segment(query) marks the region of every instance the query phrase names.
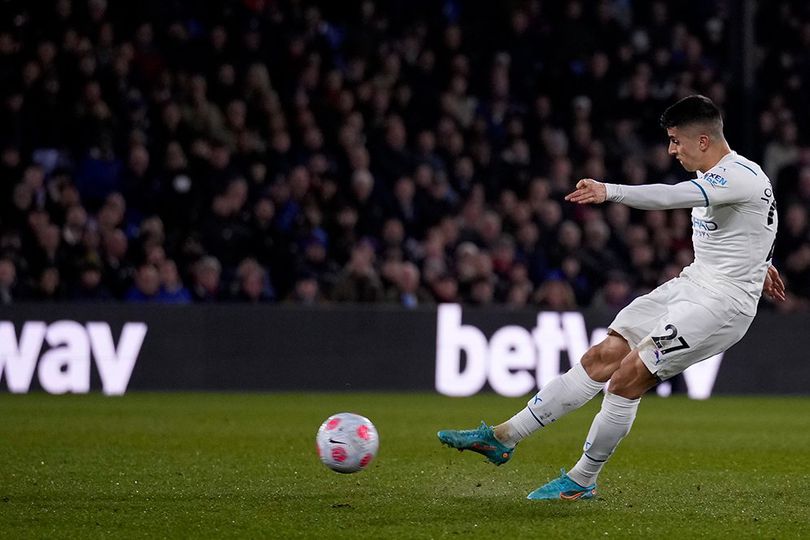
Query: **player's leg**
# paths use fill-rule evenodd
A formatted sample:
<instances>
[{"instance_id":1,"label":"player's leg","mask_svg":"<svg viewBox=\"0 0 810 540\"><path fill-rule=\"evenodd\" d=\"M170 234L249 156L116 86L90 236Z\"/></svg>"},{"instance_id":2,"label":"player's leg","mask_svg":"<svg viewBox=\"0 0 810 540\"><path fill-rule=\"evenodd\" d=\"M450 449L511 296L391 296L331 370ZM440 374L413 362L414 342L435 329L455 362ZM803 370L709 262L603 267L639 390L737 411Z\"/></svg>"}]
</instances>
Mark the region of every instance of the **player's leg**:
<instances>
[{"instance_id":1,"label":"player's leg","mask_svg":"<svg viewBox=\"0 0 810 540\"><path fill-rule=\"evenodd\" d=\"M535 431L583 405L598 393L629 351L629 345L619 334L611 333L601 343L590 348L583 357L581 362L543 387L540 392L529 400L528 405L509 420L493 428L483 423L479 428L468 430L443 430L438 433L438 437L445 445L462 450L470 450L482 454L490 461L498 465L502 464L510 459L515 446L518 442Z\"/></svg>"},{"instance_id":2,"label":"player's leg","mask_svg":"<svg viewBox=\"0 0 810 540\"><path fill-rule=\"evenodd\" d=\"M587 463L592 466L588 469L581 463L588 458L584 456L572 471L574 479L563 470L560 477L551 481L529 494L529 499L591 499L596 492L595 477L604 462L622 438L628 433L636 414L639 400L615 393L615 380L635 381L620 390L625 391L635 384L643 388L648 375L638 370L636 348L660 323L661 318L666 314L678 289L684 286L683 280L676 278L660 286L650 293L638 298L619 313L610 326L611 332L621 335L629 345L622 356L620 364L606 373L596 373L595 369L590 370L594 377L602 378L606 375L611 378L610 392L606 392L600 413L596 415L585 443L584 452L591 458ZM655 383L654 376L651 384Z\"/></svg>"},{"instance_id":3,"label":"player's leg","mask_svg":"<svg viewBox=\"0 0 810 540\"><path fill-rule=\"evenodd\" d=\"M619 443L629 432L636 415L641 396L659 381L647 368L639 357L638 352L634 350L623 359L619 368L612 376L610 384L610 391L605 393L601 409L594 419L588 434L582 456L573 469L566 474L563 469L560 477L549 482L529 494L528 498L533 500L554 499L572 500L593 498L596 493L596 478L607 460L615 450Z\"/></svg>"},{"instance_id":4,"label":"player's leg","mask_svg":"<svg viewBox=\"0 0 810 540\"><path fill-rule=\"evenodd\" d=\"M619 443L629 432L635 418L641 396L659 381L668 379L682 372L691 365L728 349L744 335L752 320L752 316L742 313L728 298L714 294L691 282L684 281L671 288L669 307L652 332L639 342L612 377L600 411L595 417L584 446L581 458L569 473L567 478L581 486L594 487L598 474Z\"/></svg>"},{"instance_id":5,"label":"player's leg","mask_svg":"<svg viewBox=\"0 0 810 540\"><path fill-rule=\"evenodd\" d=\"M586 439L582 456L568 474L571 479L581 486L595 485L596 479L605 463L613 453L620 442L629 432L635 419L641 396L659 381L647 368L639 356L638 352L634 350L623 360L620 368L616 371L611 379L609 392L605 393L601 409L594 419Z\"/></svg>"},{"instance_id":6,"label":"player's leg","mask_svg":"<svg viewBox=\"0 0 810 540\"><path fill-rule=\"evenodd\" d=\"M565 373L550 382L528 401L527 407L520 411L510 419L494 428L495 436L506 445L513 446L537 430L557 420L566 414L581 407L596 395L619 367L622 360L630 350L626 340L612 331L602 342L590 348L583 356L580 363L574 366Z\"/></svg>"}]
</instances>

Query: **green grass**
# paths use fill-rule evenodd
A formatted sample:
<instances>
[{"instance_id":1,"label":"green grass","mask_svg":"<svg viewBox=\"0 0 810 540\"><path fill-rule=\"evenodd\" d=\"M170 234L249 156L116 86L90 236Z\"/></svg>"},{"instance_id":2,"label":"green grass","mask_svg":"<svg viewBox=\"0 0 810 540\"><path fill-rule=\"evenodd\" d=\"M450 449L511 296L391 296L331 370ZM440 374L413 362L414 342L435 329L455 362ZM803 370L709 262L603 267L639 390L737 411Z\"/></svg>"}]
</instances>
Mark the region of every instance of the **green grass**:
<instances>
[{"instance_id":1,"label":"green grass","mask_svg":"<svg viewBox=\"0 0 810 540\"><path fill-rule=\"evenodd\" d=\"M599 399L521 444L511 463L499 468L484 463L480 456L440 447L434 433L441 427L472 427L481 419L501 421L523 406L524 401L485 395L463 400L422 394L133 394L120 398L2 394L0 398L0 537L216 537L435 538L471 535L482 538L689 537L748 537L793 538L810 536L810 473L810 398L714 398L706 402L648 397L642 404L634 427L600 477L600 498L590 502L534 502L524 499L527 493L575 462ZM314 433L327 415L346 409L370 416L381 434L380 455L367 472L341 476L322 467L315 454Z\"/></svg>"}]
</instances>

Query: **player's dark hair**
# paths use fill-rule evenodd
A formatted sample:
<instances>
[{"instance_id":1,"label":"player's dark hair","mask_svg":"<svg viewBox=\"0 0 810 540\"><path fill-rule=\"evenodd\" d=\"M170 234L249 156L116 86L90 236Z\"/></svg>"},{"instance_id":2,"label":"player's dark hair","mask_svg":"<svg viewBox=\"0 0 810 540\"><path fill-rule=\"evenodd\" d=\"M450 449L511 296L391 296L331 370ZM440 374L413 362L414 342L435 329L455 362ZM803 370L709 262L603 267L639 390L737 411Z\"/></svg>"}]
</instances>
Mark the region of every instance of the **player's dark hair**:
<instances>
[{"instance_id":1,"label":"player's dark hair","mask_svg":"<svg viewBox=\"0 0 810 540\"><path fill-rule=\"evenodd\" d=\"M660 125L665 128L670 128L683 126L691 124L702 124L710 126L722 135L723 122L721 113L718 107L707 97L700 95L691 95L680 100L666 109L660 118Z\"/></svg>"}]
</instances>

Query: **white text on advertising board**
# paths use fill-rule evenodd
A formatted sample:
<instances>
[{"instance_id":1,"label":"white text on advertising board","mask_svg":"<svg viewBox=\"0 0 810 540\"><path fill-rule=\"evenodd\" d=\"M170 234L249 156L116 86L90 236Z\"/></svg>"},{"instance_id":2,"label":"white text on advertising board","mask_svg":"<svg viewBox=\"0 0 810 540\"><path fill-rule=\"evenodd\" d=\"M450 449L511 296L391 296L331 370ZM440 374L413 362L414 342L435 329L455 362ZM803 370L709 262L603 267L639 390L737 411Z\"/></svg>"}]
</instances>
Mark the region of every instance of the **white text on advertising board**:
<instances>
[{"instance_id":1,"label":"white text on advertising board","mask_svg":"<svg viewBox=\"0 0 810 540\"><path fill-rule=\"evenodd\" d=\"M28 321L23 324L18 339L13 322L0 321L0 378L4 379L9 390L14 393L25 393L29 391L36 367L39 382L44 390L52 394L73 393L87 393L90 388L91 355L95 363L102 385L102 391L109 395L121 395L125 392L147 331L147 325L141 321L124 323L117 347L114 343L109 323L103 322L89 322L85 325L72 320L62 320L47 324L41 321ZM41 354L45 344L50 348Z\"/></svg>"}]
</instances>

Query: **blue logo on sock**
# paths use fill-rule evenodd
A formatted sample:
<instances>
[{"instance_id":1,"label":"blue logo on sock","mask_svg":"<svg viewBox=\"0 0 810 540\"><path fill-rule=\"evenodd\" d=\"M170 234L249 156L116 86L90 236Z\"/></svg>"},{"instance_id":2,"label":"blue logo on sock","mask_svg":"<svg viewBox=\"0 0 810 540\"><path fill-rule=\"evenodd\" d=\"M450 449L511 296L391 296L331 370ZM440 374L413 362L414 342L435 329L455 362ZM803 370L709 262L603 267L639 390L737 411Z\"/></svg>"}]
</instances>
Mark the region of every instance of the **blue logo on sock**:
<instances>
[{"instance_id":1,"label":"blue logo on sock","mask_svg":"<svg viewBox=\"0 0 810 540\"><path fill-rule=\"evenodd\" d=\"M539 396L539 394L537 394L534 399L533 404L537 404L538 402L542 402L542 400Z\"/></svg>"}]
</instances>

